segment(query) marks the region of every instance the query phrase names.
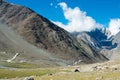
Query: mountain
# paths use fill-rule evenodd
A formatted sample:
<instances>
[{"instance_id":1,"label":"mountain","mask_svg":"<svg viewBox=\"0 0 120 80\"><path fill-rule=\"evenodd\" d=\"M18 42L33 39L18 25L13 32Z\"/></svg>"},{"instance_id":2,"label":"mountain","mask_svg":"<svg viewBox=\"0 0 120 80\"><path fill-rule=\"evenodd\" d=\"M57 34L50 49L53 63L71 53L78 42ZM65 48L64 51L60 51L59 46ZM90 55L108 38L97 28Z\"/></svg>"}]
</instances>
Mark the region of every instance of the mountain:
<instances>
[{"instance_id":1,"label":"mountain","mask_svg":"<svg viewBox=\"0 0 120 80\"><path fill-rule=\"evenodd\" d=\"M77 33L77 37L76 35L78 41L79 39L79 38L86 42L87 43L91 46L97 49L98 50L105 49L103 48L110 49L117 47L116 46L116 44L112 44L113 38L114 37L110 35L110 31L108 29L104 28L100 29L97 29L93 30L90 32L83 32Z\"/></svg>"},{"instance_id":2,"label":"mountain","mask_svg":"<svg viewBox=\"0 0 120 80\"><path fill-rule=\"evenodd\" d=\"M113 39L112 44L116 44L116 47L111 49L112 50L104 49L100 52L105 53L106 53L105 57L106 55L109 59L114 60L119 60L120 56L120 32L118 33L115 35L114 35Z\"/></svg>"},{"instance_id":3,"label":"mountain","mask_svg":"<svg viewBox=\"0 0 120 80\"><path fill-rule=\"evenodd\" d=\"M88 63L99 62L108 60L106 57L101 54L100 54L91 47L85 43L80 39L79 42L68 32L54 24L50 21L44 17L38 14L32 10L26 7L17 5L11 4L7 2L3 2L3 3L0 7L0 37L3 37L2 39L0 38L0 44L1 50L6 50L11 51L11 50L15 53L12 56L16 55L15 52L20 52L18 56L19 59L17 61L23 60L39 64L50 65L54 64L58 65L73 64L76 62Z\"/></svg>"},{"instance_id":4,"label":"mountain","mask_svg":"<svg viewBox=\"0 0 120 80\"><path fill-rule=\"evenodd\" d=\"M73 33L72 34L77 38L78 42L82 39L85 43L89 45L97 51L101 53L105 56L110 59L118 59L119 58L118 55L120 56L119 51L120 47L119 46L120 44L119 43L120 41L119 40L120 34L118 33L117 35L113 36L110 35L111 33L108 29L104 28L99 28L101 29L96 29L89 32L85 32L75 33L77 32Z\"/></svg>"}]
</instances>

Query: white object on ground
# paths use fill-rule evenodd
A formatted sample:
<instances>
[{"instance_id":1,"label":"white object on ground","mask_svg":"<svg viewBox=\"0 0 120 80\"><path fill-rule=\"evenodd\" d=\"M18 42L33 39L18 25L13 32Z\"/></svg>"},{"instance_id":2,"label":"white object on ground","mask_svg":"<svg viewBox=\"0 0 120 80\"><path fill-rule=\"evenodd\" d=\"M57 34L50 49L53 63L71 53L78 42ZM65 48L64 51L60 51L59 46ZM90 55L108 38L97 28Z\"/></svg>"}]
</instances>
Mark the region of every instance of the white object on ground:
<instances>
[{"instance_id":1,"label":"white object on ground","mask_svg":"<svg viewBox=\"0 0 120 80\"><path fill-rule=\"evenodd\" d=\"M13 58L7 60L7 62L10 62L14 60L15 58L16 60L16 58L19 54L20 53L16 53L13 57Z\"/></svg>"}]
</instances>

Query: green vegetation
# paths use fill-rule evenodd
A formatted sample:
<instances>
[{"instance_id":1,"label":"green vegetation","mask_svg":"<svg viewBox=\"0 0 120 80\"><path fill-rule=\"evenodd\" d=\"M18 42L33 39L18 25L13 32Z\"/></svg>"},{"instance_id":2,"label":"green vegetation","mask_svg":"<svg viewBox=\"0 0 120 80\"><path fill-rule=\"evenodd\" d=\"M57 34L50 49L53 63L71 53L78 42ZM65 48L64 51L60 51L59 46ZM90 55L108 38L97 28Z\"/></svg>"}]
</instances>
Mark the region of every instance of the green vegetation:
<instances>
[{"instance_id":1,"label":"green vegetation","mask_svg":"<svg viewBox=\"0 0 120 80\"><path fill-rule=\"evenodd\" d=\"M28 63L24 62L23 63L19 63L11 62L13 63L4 62L0 62L0 65L4 66L3 67L16 68L38 68L39 66L35 64Z\"/></svg>"},{"instance_id":2,"label":"green vegetation","mask_svg":"<svg viewBox=\"0 0 120 80\"><path fill-rule=\"evenodd\" d=\"M47 69L0 69L0 79L9 78L14 78L19 77L17 78L23 77L36 75L34 76L43 76L43 75L56 73L58 71L55 69L51 69L45 68Z\"/></svg>"},{"instance_id":3,"label":"green vegetation","mask_svg":"<svg viewBox=\"0 0 120 80\"><path fill-rule=\"evenodd\" d=\"M86 72L80 73L70 72L68 73L60 73L50 76L46 75L41 77L36 77L35 80L120 80L120 73L118 72L104 72L106 73L98 72Z\"/></svg>"},{"instance_id":4,"label":"green vegetation","mask_svg":"<svg viewBox=\"0 0 120 80\"><path fill-rule=\"evenodd\" d=\"M92 71L88 72L73 72L70 70L63 70L59 68L42 68L38 69L0 69L0 79L9 78L16 78L17 76L18 80L19 80L19 78L30 76L35 76L35 80L118 80L120 79L120 75L119 71L109 71L105 72L95 71L90 72ZM48 75L51 74L53 75Z\"/></svg>"},{"instance_id":5,"label":"green vegetation","mask_svg":"<svg viewBox=\"0 0 120 80\"><path fill-rule=\"evenodd\" d=\"M37 80L120 80L120 62L115 61L115 62L113 61L109 61L111 62L100 63L84 65L76 66L64 66L60 67L44 68L31 68L27 66L33 66L32 64L24 63L19 64L15 63L9 64L11 63L7 63L5 64L13 65L12 67L17 65L17 66L19 65L22 67L14 68L0 69L0 79L7 79L5 78L9 79L12 78L12 80L22 80L26 77L34 76L34 79ZM75 69L79 69L81 71L79 72L74 72ZM94 67L96 66L98 67L95 71ZM20 65L24 65L25 66L22 66ZM26 68L23 68L24 67Z\"/></svg>"}]
</instances>

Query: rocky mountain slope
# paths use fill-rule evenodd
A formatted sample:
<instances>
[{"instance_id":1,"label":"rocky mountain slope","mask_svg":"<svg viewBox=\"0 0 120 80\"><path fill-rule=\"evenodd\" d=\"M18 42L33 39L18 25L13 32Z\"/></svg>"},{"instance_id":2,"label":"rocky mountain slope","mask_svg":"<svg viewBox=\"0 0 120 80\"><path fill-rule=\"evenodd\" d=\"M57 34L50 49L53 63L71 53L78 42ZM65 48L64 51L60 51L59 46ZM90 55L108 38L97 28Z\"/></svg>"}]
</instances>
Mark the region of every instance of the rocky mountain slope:
<instances>
[{"instance_id":1,"label":"rocky mountain slope","mask_svg":"<svg viewBox=\"0 0 120 80\"><path fill-rule=\"evenodd\" d=\"M76 36L78 41L80 40L78 39L81 39L94 48L96 48L98 50L105 49L103 48L110 49L114 48L118 45L115 44L112 44L113 38L113 36L110 36L110 31L104 28L102 29L97 29L93 30L90 32L84 32L76 33L76 34L75 36L75 33L73 33L75 37Z\"/></svg>"},{"instance_id":2,"label":"rocky mountain slope","mask_svg":"<svg viewBox=\"0 0 120 80\"><path fill-rule=\"evenodd\" d=\"M101 53L105 56L110 59L119 59L120 55L119 50L120 52L119 48L120 50L120 38L119 40L120 36L120 33L117 34L113 36L110 35L110 31L108 29L102 28L104 29L96 29L90 32L86 32L74 33L72 34L77 38L78 42L80 38L81 41L81 39L86 43L96 50Z\"/></svg>"},{"instance_id":3,"label":"rocky mountain slope","mask_svg":"<svg viewBox=\"0 0 120 80\"><path fill-rule=\"evenodd\" d=\"M85 44L80 38L79 43L78 43L76 39L69 33L63 29L54 24L47 19L40 15L36 13L30 9L22 6L16 5L11 4L7 2L3 2L3 3L0 7L0 14L1 32L0 36L5 37L5 39L3 41L0 37L0 44L1 49L8 48L10 47L11 48L15 50L24 52L24 55L28 56L30 55L33 59L32 61L34 62L34 58L38 62L43 60L48 61L53 63L55 62L59 65L64 63L65 64L72 64L75 62L79 62L88 63L99 62L109 60L101 54L100 54L87 44ZM4 25L8 30L7 29L5 33L3 29L4 27ZM50 64L52 63L48 63L46 64ZM57 63L59 62L61 62L61 63ZM42 52L41 50L42 48ZM56 62L57 60L58 62ZM6 36L3 36L4 35Z\"/></svg>"},{"instance_id":4,"label":"rocky mountain slope","mask_svg":"<svg viewBox=\"0 0 120 80\"><path fill-rule=\"evenodd\" d=\"M115 35L114 35L113 39L112 44L116 44L116 47L109 50L108 49L104 49L100 52L105 53L106 53L105 57L106 55L109 59L116 60L120 59L120 32L118 33Z\"/></svg>"}]
</instances>

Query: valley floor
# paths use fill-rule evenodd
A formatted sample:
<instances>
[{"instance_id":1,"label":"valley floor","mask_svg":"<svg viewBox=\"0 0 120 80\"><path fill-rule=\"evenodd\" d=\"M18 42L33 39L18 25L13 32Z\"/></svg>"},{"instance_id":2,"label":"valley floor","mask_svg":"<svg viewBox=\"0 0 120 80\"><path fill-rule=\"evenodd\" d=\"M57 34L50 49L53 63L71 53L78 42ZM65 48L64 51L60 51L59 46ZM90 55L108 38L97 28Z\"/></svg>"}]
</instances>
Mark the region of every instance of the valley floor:
<instances>
[{"instance_id":1,"label":"valley floor","mask_svg":"<svg viewBox=\"0 0 120 80\"><path fill-rule=\"evenodd\" d=\"M120 80L120 61L107 61L109 62L99 63L85 65L73 66L59 67L51 68L47 68L31 69L0 69L0 80L25 80L26 77L30 78L34 78L34 80ZM77 72L74 71L77 70Z\"/></svg>"}]
</instances>

